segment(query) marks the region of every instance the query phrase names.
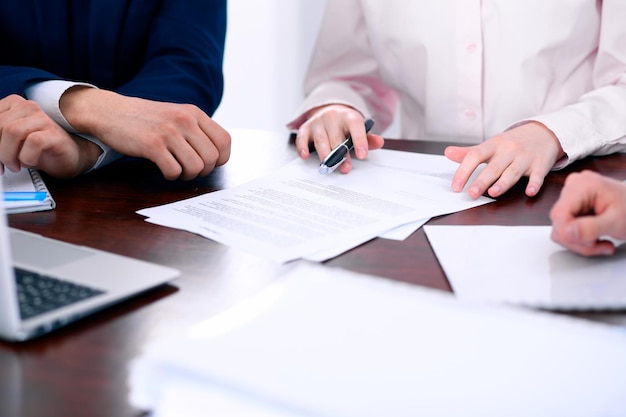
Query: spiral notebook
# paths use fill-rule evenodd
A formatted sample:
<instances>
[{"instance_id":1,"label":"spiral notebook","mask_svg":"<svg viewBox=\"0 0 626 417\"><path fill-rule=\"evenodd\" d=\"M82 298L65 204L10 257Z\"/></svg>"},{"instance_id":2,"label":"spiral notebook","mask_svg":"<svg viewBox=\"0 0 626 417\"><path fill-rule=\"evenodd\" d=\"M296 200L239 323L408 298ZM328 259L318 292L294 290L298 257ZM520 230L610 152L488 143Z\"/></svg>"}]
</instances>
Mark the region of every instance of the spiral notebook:
<instances>
[{"instance_id":1,"label":"spiral notebook","mask_svg":"<svg viewBox=\"0 0 626 417\"><path fill-rule=\"evenodd\" d=\"M0 176L4 190L3 196L5 209L8 214L32 212L50 210L55 208L56 204L39 172L34 169L23 169L18 172L12 172L5 169L4 174ZM14 193L20 193L19 195Z\"/></svg>"}]
</instances>

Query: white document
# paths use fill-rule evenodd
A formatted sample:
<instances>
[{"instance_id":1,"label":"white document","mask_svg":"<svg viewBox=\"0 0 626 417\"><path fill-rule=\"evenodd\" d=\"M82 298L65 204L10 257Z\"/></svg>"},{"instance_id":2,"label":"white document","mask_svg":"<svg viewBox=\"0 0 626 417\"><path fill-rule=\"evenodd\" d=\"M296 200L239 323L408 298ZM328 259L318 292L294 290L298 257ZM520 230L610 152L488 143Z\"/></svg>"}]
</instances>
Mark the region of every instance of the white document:
<instances>
[{"instance_id":1,"label":"white document","mask_svg":"<svg viewBox=\"0 0 626 417\"><path fill-rule=\"evenodd\" d=\"M368 162L377 165L388 167L399 170L405 170L413 173L440 178L446 180L450 184L459 165L452 161L441 155L437 155L416 153L397 151L385 149L381 149L371 152L368 156ZM414 232L430 220L430 218L426 218L411 223L394 228L378 236L379 237L394 240L404 240ZM475 179L482 169L480 166L468 180L468 185Z\"/></svg>"},{"instance_id":2,"label":"white document","mask_svg":"<svg viewBox=\"0 0 626 417\"><path fill-rule=\"evenodd\" d=\"M141 409L153 410L156 417L219 415L245 417L321 416L330 417L430 416L499 417L589 417L626 415L626 333L620 328L532 310L460 302L452 294L298 261L277 283L223 313L196 324L185 334L151 343L131 366L129 381L131 403Z\"/></svg>"},{"instance_id":3,"label":"white document","mask_svg":"<svg viewBox=\"0 0 626 417\"><path fill-rule=\"evenodd\" d=\"M380 159L383 163L353 160L354 168L350 174L320 175L317 170L319 162L312 158L305 160L298 159L277 170L275 174L229 189L218 191L167 205L140 210L139 214L148 217L147 221L166 226L190 231L225 244L255 253L261 256L281 262L302 258L326 260L401 225L478 206L494 200L483 197L473 201L466 193L451 192L450 180L441 178L441 168L432 175L418 174L399 163L400 168L392 168L392 158ZM448 165L446 157L428 155L428 160L445 163L447 172L457 164Z\"/></svg>"},{"instance_id":4,"label":"white document","mask_svg":"<svg viewBox=\"0 0 626 417\"><path fill-rule=\"evenodd\" d=\"M391 240L403 241L422 226L430 220L430 218L420 220L396 227L390 230L389 230L378 236L379 237Z\"/></svg>"},{"instance_id":5,"label":"white document","mask_svg":"<svg viewBox=\"0 0 626 417\"><path fill-rule=\"evenodd\" d=\"M457 297L466 300L506 303L558 310L587 310L626 309L626 247L618 248L614 256L589 258L577 255L550 240L551 226L443 226L425 225L424 231Z\"/></svg>"}]
</instances>

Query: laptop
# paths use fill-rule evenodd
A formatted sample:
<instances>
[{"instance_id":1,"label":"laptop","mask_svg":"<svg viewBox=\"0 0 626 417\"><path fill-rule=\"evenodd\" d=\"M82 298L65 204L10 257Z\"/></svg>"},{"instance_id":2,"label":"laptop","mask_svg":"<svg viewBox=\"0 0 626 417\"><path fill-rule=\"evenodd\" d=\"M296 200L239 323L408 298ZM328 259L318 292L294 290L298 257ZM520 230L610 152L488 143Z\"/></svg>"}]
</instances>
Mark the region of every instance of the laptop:
<instances>
[{"instance_id":1,"label":"laptop","mask_svg":"<svg viewBox=\"0 0 626 417\"><path fill-rule=\"evenodd\" d=\"M12 341L21 341L40 336L105 307L172 280L180 275L179 270L127 257L51 239L35 234L8 227L3 198L0 198L0 338ZM2 181L0 181L0 195L2 195Z\"/></svg>"}]
</instances>

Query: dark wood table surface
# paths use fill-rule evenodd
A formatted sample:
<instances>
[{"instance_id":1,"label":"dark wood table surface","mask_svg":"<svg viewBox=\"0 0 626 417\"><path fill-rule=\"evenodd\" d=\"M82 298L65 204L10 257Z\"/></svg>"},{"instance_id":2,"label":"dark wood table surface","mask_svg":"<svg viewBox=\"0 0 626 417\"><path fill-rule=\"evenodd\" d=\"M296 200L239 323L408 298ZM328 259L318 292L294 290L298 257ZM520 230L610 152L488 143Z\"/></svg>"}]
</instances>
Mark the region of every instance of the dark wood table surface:
<instances>
[{"instance_id":1,"label":"dark wood table surface","mask_svg":"<svg viewBox=\"0 0 626 417\"><path fill-rule=\"evenodd\" d=\"M160 337L175 335L197 321L223 310L245 297L257 292L273 281L283 266L225 246L193 234L150 224L134 212L139 209L162 204L237 185L265 174L296 157L295 149L287 134L233 130L233 148L231 160L207 177L188 182L164 180L152 164L138 160L126 160L96 172L68 181L60 181L44 177L57 204L55 211L10 215L9 222L11 226L59 239L175 267L182 271L182 276L170 285L166 285L112 307L39 339L19 344L0 342L0 416L137 416L143 413L128 403L128 364L139 355L145 344ZM585 159L564 170L549 175L540 194L534 198L524 196L524 181L494 203L430 220L440 224L549 225L548 212L558 196L566 175L574 171L590 169L621 179L626 178L626 154ZM404 241L374 239L324 264L447 291L451 290L421 228ZM446 145L439 143L388 139L385 146L390 149L441 154ZM623 324L623 315L618 313L591 313L585 317Z\"/></svg>"}]
</instances>

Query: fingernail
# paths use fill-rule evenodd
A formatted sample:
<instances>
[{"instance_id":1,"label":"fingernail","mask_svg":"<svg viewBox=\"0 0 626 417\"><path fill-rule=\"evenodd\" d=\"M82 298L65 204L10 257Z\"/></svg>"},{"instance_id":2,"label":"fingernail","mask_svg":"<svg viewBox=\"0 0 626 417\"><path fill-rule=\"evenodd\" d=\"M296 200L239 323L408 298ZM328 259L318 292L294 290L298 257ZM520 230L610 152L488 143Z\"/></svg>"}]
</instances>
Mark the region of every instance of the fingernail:
<instances>
[{"instance_id":1,"label":"fingernail","mask_svg":"<svg viewBox=\"0 0 626 417\"><path fill-rule=\"evenodd\" d=\"M566 228L566 234L570 242L578 242L579 235L578 228L576 224L569 224ZM585 242L579 242L580 243L586 245L588 244Z\"/></svg>"},{"instance_id":2,"label":"fingernail","mask_svg":"<svg viewBox=\"0 0 626 417\"><path fill-rule=\"evenodd\" d=\"M367 155L367 151L365 148L361 147L357 147L356 149L355 147L355 154L358 159L364 159Z\"/></svg>"},{"instance_id":3,"label":"fingernail","mask_svg":"<svg viewBox=\"0 0 626 417\"><path fill-rule=\"evenodd\" d=\"M534 196L537 192L537 191L536 187L532 186L528 188L527 193L529 195Z\"/></svg>"},{"instance_id":4,"label":"fingernail","mask_svg":"<svg viewBox=\"0 0 626 417\"><path fill-rule=\"evenodd\" d=\"M611 247L602 247L600 251L600 254L603 255L611 255L615 252L614 251Z\"/></svg>"},{"instance_id":5,"label":"fingernail","mask_svg":"<svg viewBox=\"0 0 626 417\"><path fill-rule=\"evenodd\" d=\"M304 159L308 156L308 154L306 150L305 149L301 149L299 152L300 157Z\"/></svg>"},{"instance_id":6,"label":"fingernail","mask_svg":"<svg viewBox=\"0 0 626 417\"><path fill-rule=\"evenodd\" d=\"M481 194L478 186L475 185L471 187L470 186L469 193L472 196L478 196Z\"/></svg>"},{"instance_id":7,"label":"fingernail","mask_svg":"<svg viewBox=\"0 0 626 417\"><path fill-rule=\"evenodd\" d=\"M458 179L453 181L452 186L453 191L454 191L458 192L462 190L463 186L462 182Z\"/></svg>"},{"instance_id":8,"label":"fingernail","mask_svg":"<svg viewBox=\"0 0 626 417\"><path fill-rule=\"evenodd\" d=\"M499 185L493 185L495 186L491 187L491 195L495 196L499 196L500 195L502 191L502 187Z\"/></svg>"}]
</instances>

